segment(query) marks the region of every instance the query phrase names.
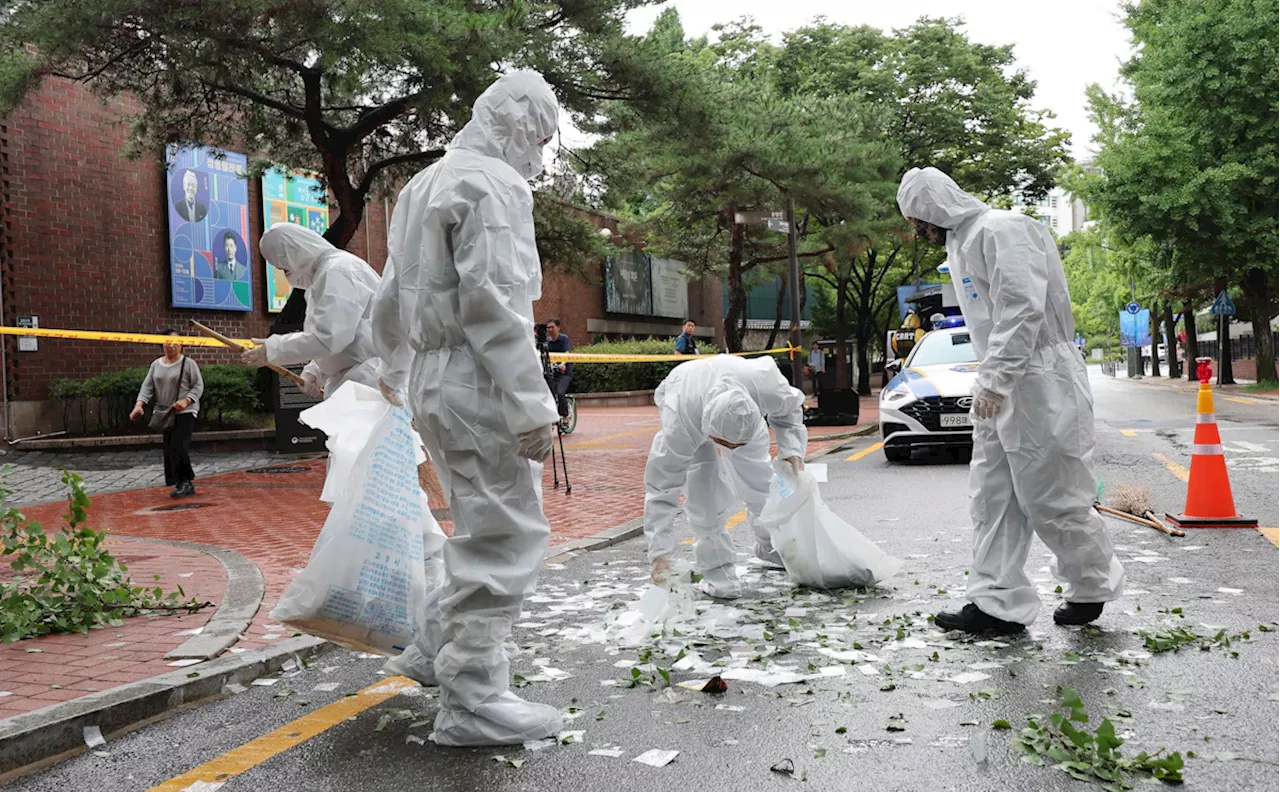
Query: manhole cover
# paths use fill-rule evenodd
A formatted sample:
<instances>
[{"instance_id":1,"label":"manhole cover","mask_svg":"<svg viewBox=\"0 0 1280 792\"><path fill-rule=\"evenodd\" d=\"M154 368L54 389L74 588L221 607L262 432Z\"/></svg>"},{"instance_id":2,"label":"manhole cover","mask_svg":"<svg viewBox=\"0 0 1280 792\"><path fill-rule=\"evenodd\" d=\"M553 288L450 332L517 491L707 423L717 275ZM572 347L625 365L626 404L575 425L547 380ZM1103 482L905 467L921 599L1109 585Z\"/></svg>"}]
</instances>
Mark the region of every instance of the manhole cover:
<instances>
[{"instance_id":1,"label":"manhole cover","mask_svg":"<svg viewBox=\"0 0 1280 792\"><path fill-rule=\"evenodd\" d=\"M275 466L273 467L265 467L248 470L247 472L253 474L289 474L307 472L309 468L302 466Z\"/></svg>"},{"instance_id":2,"label":"manhole cover","mask_svg":"<svg viewBox=\"0 0 1280 792\"><path fill-rule=\"evenodd\" d=\"M189 510L207 507L213 505L208 503L182 503L169 506L157 507L147 510L151 512L169 512L185 510Z\"/></svg>"}]
</instances>

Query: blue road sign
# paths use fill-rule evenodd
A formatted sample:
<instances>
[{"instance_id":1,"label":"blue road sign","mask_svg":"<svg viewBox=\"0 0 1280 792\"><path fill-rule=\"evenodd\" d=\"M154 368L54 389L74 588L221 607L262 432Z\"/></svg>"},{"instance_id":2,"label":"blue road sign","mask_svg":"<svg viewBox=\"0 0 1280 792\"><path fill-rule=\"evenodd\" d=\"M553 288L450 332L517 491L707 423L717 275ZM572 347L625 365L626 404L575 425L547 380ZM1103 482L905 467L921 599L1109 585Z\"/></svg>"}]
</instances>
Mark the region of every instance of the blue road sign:
<instances>
[{"instance_id":1,"label":"blue road sign","mask_svg":"<svg viewBox=\"0 0 1280 792\"><path fill-rule=\"evenodd\" d=\"M1218 316L1231 316L1235 315L1235 309L1234 305L1226 291L1224 289L1217 297L1211 307L1211 314Z\"/></svg>"},{"instance_id":2,"label":"blue road sign","mask_svg":"<svg viewBox=\"0 0 1280 792\"><path fill-rule=\"evenodd\" d=\"M1132 315L1137 315L1141 309L1141 306L1136 302L1131 302L1126 305L1125 311Z\"/></svg>"}]
</instances>

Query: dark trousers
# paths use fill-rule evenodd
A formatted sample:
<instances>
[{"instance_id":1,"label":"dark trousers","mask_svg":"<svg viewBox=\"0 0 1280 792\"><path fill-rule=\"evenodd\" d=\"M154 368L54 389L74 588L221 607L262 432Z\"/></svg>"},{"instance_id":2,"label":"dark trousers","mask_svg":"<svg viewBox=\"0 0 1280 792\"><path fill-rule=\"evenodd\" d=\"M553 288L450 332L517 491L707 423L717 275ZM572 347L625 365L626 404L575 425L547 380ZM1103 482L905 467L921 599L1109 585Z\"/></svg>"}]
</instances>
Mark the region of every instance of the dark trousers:
<instances>
[{"instance_id":1,"label":"dark trousers","mask_svg":"<svg viewBox=\"0 0 1280 792\"><path fill-rule=\"evenodd\" d=\"M554 377L552 389L556 399L558 413L563 418L569 415L568 404L566 397L572 380L572 374L559 374Z\"/></svg>"},{"instance_id":2,"label":"dark trousers","mask_svg":"<svg viewBox=\"0 0 1280 792\"><path fill-rule=\"evenodd\" d=\"M821 372L813 372L811 376L813 395L817 396L821 391L820 378L823 373Z\"/></svg>"},{"instance_id":3,"label":"dark trousers","mask_svg":"<svg viewBox=\"0 0 1280 792\"><path fill-rule=\"evenodd\" d=\"M194 475L190 459L190 446L195 424L195 416L190 414L177 414L175 418L173 428L163 433L164 469L166 485L173 486L193 481Z\"/></svg>"}]
</instances>

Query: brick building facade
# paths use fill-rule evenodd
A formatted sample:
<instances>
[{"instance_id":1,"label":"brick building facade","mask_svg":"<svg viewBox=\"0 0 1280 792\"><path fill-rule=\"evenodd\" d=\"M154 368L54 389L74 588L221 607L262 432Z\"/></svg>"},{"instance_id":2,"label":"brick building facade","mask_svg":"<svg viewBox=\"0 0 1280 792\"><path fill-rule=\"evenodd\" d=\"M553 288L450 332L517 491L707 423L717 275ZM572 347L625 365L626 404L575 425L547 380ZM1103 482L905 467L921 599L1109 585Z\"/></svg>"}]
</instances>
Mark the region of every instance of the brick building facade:
<instances>
[{"instance_id":1,"label":"brick building facade","mask_svg":"<svg viewBox=\"0 0 1280 792\"><path fill-rule=\"evenodd\" d=\"M267 289L264 265L255 245L264 228L260 183L252 179L248 187L254 305L250 313L171 308L164 158L159 150L132 160L125 156L129 117L134 108L127 99L104 102L81 85L60 79L48 79L0 123L0 295L4 325L16 326L19 317L36 316L41 327L126 332L157 332L170 327L186 333L192 318L234 338L263 337L275 318L266 311ZM81 378L149 363L160 350L136 345L40 338L38 352L19 351L15 337L4 337L5 439L50 431L58 426L57 409L48 400L50 382L60 378ZM577 344L588 337L588 320L605 316L601 268L591 280L550 271L544 281L544 299L535 307L539 320L558 315ZM378 196L367 204L364 219L347 248L380 271L385 261L387 221L393 201ZM719 324L719 283L690 286L690 306L697 319L712 326ZM231 352L193 347L192 358L204 364L235 362ZM597 227L617 227L613 218L590 214ZM659 320L677 327L679 321Z\"/></svg>"}]
</instances>

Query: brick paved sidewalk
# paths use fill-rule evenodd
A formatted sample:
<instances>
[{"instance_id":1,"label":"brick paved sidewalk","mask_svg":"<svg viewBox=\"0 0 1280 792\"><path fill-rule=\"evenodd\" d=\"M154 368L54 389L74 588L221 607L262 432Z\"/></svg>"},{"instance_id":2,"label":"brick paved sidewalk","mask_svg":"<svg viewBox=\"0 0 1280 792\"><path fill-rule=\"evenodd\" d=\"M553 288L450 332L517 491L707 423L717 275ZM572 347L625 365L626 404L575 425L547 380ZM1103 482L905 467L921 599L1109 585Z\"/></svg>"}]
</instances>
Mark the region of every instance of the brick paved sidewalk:
<instances>
[{"instance_id":1,"label":"brick paved sidewalk","mask_svg":"<svg viewBox=\"0 0 1280 792\"><path fill-rule=\"evenodd\" d=\"M51 635L0 646L0 719L175 670L164 655L189 639L191 631L202 627L215 611L211 607L196 613L131 618L118 627L108 626L82 634ZM128 574L136 585L161 586L167 593L181 587L187 595L202 601L220 602L226 591L226 574L221 562L201 551L141 540L116 537L106 543L111 553L128 568ZM51 528L54 522L46 521L45 528ZM5 570L0 570L0 580L4 579Z\"/></svg>"}]
</instances>

